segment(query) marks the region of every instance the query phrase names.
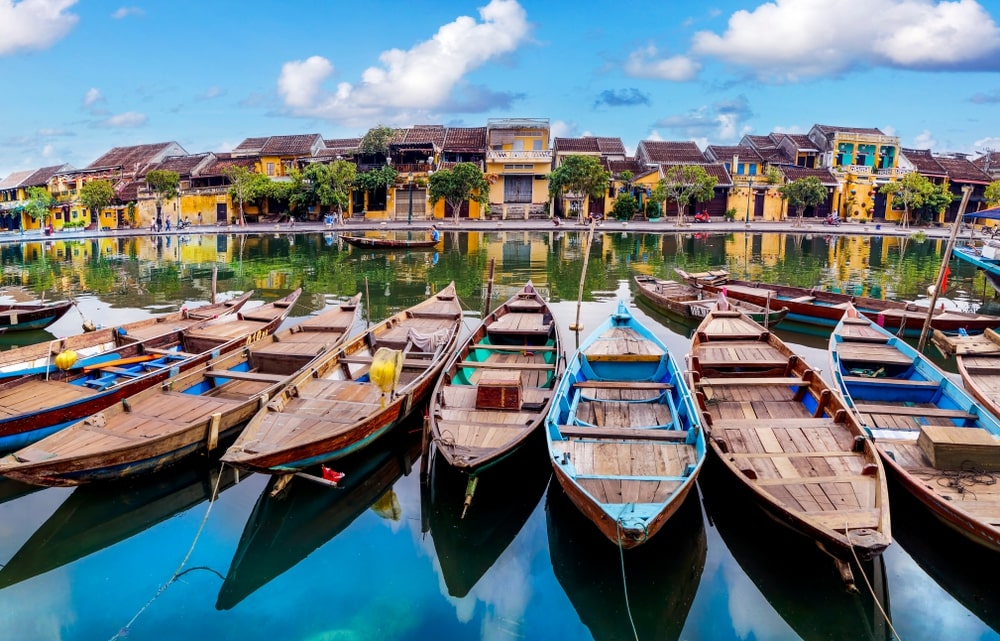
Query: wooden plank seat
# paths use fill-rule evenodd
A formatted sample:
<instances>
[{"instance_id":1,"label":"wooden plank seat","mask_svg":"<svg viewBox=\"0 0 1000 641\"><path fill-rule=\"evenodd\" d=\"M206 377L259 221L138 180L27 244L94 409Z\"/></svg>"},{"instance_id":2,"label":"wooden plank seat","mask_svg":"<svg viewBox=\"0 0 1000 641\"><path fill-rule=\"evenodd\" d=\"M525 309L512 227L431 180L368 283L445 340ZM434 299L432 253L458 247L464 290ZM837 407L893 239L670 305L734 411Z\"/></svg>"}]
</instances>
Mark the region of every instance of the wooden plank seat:
<instances>
[{"instance_id":1,"label":"wooden plank seat","mask_svg":"<svg viewBox=\"0 0 1000 641\"><path fill-rule=\"evenodd\" d=\"M841 425L831 418L798 418L738 419L713 418L713 429L727 429L760 428L763 423L767 427L776 429L799 428L829 428Z\"/></svg>"},{"instance_id":2,"label":"wooden plank seat","mask_svg":"<svg viewBox=\"0 0 1000 641\"><path fill-rule=\"evenodd\" d=\"M816 300L815 296L804 295L799 297L786 299L781 299L777 301L778 303L782 302L803 303L810 303Z\"/></svg>"},{"instance_id":3,"label":"wooden plank seat","mask_svg":"<svg viewBox=\"0 0 1000 641\"><path fill-rule=\"evenodd\" d=\"M698 386L796 386L806 386L810 385L810 381L795 377L736 377L732 378L706 378L702 379L695 384Z\"/></svg>"},{"instance_id":4,"label":"wooden plank seat","mask_svg":"<svg viewBox=\"0 0 1000 641\"><path fill-rule=\"evenodd\" d=\"M478 344L470 348L476 350L499 351L507 351L520 352L524 351L537 352L551 352L556 350L555 346L538 346L526 345L522 346L512 345L488 345Z\"/></svg>"},{"instance_id":5,"label":"wooden plank seat","mask_svg":"<svg viewBox=\"0 0 1000 641\"><path fill-rule=\"evenodd\" d=\"M153 354L178 359L187 359L196 356L196 354L173 350L167 350L149 347L144 347L143 349L144 353Z\"/></svg>"},{"instance_id":6,"label":"wooden plank seat","mask_svg":"<svg viewBox=\"0 0 1000 641\"><path fill-rule=\"evenodd\" d=\"M771 369L786 366L788 362L786 357L785 359L759 360L745 360L723 359L712 360L700 359L699 362L703 369L726 369L730 368L757 369Z\"/></svg>"},{"instance_id":7,"label":"wooden plank seat","mask_svg":"<svg viewBox=\"0 0 1000 641\"><path fill-rule=\"evenodd\" d=\"M857 383L873 383L903 386L924 387L938 387L939 383L935 381L915 380L888 378L871 377L846 375L841 377L844 382Z\"/></svg>"},{"instance_id":8,"label":"wooden plank seat","mask_svg":"<svg viewBox=\"0 0 1000 641\"><path fill-rule=\"evenodd\" d=\"M871 335L867 334L863 335L845 335L841 335L841 340L845 342L878 344L887 344L890 338L880 334L876 335Z\"/></svg>"},{"instance_id":9,"label":"wooden plank seat","mask_svg":"<svg viewBox=\"0 0 1000 641\"><path fill-rule=\"evenodd\" d=\"M600 389L623 389L646 390L668 390L674 387L671 383L666 383L643 381L611 381L589 380L587 381L580 381L573 383L573 388Z\"/></svg>"},{"instance_id":10,"label":"wooden plank seat","mask_svg":"<svg viewBox=\"0 0 1000 641\"><path fill-rule=\"evenodd\" d=\"M920 407L915 407L899 405L871 404L856 404L855 409L861 413L895 415L912 416L934 418L955 418L967 420L974 420L979 416L960 410Z\"/></svg>"},{"instance_id":11,"label":"wooden plank seat","mask_svg":"<svg viewBox=\"0 0 1000 641\"><path fill-rule=\"evenodd\" d=\"M560 425L558 429L563 437L570 438L600 439L647 440L682 442L687 440L688 432L684 430L669 430L655 427L643 428L619 428Z\"/></svg>"},{"instance_id":12,"label":"wooden plank seat","mask_svg":"<svg viewBox=\"0 0 1000 641\"><path fill-rule=\"evenodd\" d=\"M450 312L419 311L418 311L408 313L411 318L434 319L446 319L451 320L456 318L460 315L458 313Z\"/></svg>"},{"instance_id":13,"label":"wooden plank seat","mask_svg":"<svg viewBox=\"0 0 1000 641\"><path fill-rule=\"evenodd\" d=\"M212 378L224 378L236 380L263 382L280 382L288 378L286 375L272 374L257 372L236 371L228 370L206 370L203 375Z\"/></svg>"},{"instance_id":14,"label":"wooden plank seat","mask_svg":"<svg viewBox=\"0 0 1000 641\"><path fill-rule=\"evenodd\" d=\"M670 481L683 482L688 478L687 476L657 475L635 475L615 474L613 478L615 482L622 481L647 481L651 482ZM582 474L578 473L574 477L580 481L591 480L609 480L609 475L589 474Z\"/></svg>"},{"instance_id":15,"label":"wooden plank seat","mask_svg":"<svg viewBox=\"0 0 1000 641\"><path fill-rule=\"evenodd\" d=\"M767 486L784 485L802 485L832 483L838 483L856 481L873 481L874 476L867 476L858 474L856 475L812 476L813 477L779 478L768 478L758 479L754 481L755 485Z\"/></svg>"},{"instance_id":16,"label":"wooden plank seat","mask_svg":"<svg viewBox=\"0 0 1000 641\"><path fill-rule=\"evenodd\" d=\"M512 369L521 370L555 370L555 363L529 363L507 362L495 362L487 361L481 362L464 360L458 363L458 367L469 368L502 369L508 370Z\"/></svg>"},{"instance_id":17,"label":"wooden plank seat","mask_svg":"<svg viewBox=\"0 0 1000 641\"><path fill-rule=\"evenodd\" d=\"M344 356L339 359L339 363L346 364L372 365L373 360L373 356ZM422 369L428 367L433 361L425 359L418 359L404 358L402 364L403 368L418 368Z\"/></svg>"},{"instance_id":18,"label":"wooden plank seat","mask_svg":"<svg viewBox=\"0 0 1000 641\"><path fill-rule=\"evenodd\" d=\"M855 457L859 454L851 451L841 450L839 451L798 451L776 452L728 452L724 455L728 458L815 458L842 457Z\"/></svg>"},{"instance_id":19,"label":"wooden plank seat","mask_svg":"<svg viewBox=\"0 0 1000 641\"><path fill-rule=\"evenodd\" d=\"M135 370L129 370L129 369L111 366L99 367L99 371L124 376L135 377L143 375L146 372Z\"/></svg>"}]
</instances>

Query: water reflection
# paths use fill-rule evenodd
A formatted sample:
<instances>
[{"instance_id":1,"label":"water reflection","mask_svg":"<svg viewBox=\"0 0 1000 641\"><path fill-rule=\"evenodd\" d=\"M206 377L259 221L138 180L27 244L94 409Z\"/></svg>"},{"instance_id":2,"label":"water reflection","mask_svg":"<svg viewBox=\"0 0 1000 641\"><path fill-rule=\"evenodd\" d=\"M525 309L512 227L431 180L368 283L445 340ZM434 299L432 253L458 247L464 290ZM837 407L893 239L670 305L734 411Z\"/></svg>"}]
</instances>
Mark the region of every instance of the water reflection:
<instances>
[{"instance_id":1,"label":"water reflection","mask_svg":"<svg viewBox=\"0 0 1000 641\"><path fill-rule=\"evenodd\" d=\"M680 638L705 565L707 546L701 510L696 495L692 493L656 536L642 546L625 551L610 543L572 504L557 484L551 482L546 500L548 539L553 571L580 618L596 641L627 639L674 641Z\"/></svg>"}]
</instances>

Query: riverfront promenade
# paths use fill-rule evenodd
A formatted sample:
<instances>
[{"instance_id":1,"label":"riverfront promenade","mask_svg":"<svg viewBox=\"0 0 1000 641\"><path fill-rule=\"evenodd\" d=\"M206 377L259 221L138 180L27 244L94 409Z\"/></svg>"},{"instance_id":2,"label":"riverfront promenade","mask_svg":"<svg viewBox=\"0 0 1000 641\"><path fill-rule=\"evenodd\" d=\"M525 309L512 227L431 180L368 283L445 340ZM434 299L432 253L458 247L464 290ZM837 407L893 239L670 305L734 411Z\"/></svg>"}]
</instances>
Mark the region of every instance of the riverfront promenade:
<instances>
[{"instance_id":1,"label":"riverfront promenade","mask_svg":"<svg viewBox=\"0 0 1000 641\"><path fill-rule=\"evenodd\" d=\"M327 226L324 222L258 223L243 225L211 225L192 226L182 230L153 232L147 228L123 229L106 231L86 230L57 231L51 236L46 236L35 230L22 234L14 231L0 233L0 243L14 243L47 240L81 239L99 237L160 236L179 236L226 233L233 234L358 232L382 230L391 231L429 231L433 222L442 233L453 231L478 232L513 231L555 231L572 232L587 231L588 225L564 220L557 226L548 220L526 220L518 219L496 220L460 219L456 224L449 218L408 223L404 220L352 220L341 225ZM805 219L800 226L797 220L744 222L719 220L708 223L687 223L681 228L670 218L655 222L634 220L626 222L611 220L598 224L596 231L676 234L749 232L754 233L792 233L830 235L905 236L920 232L931 238L948 238L951 232L951 225L901 228L894 223L863 223L844 222L839 227L823 224L822 219ZM982 232L963 229L958 236L963 239L982 237Z\"/></svg>"}]
</instances>

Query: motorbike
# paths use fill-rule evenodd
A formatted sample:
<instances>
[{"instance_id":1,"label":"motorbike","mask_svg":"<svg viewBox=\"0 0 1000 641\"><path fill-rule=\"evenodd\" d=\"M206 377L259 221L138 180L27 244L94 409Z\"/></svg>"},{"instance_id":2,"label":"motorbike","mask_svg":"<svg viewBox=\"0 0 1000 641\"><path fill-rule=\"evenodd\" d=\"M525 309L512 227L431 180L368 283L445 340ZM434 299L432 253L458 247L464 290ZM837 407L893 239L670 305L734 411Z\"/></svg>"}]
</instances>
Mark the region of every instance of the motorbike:
<instances>
[{"instance_id":1,"label":"motorbike","mask_svg":"<svg viewBox=\"0 0 1000 641\"><path fill-rule=\"evenodd\" d=\"M841 222L839 215L835 214L828 214L824 220L824 224L835 226L840 226Z\"/></svg>"},{"instance_id":2,"label":"motorbike","mask_svg":"<svg viewBox=\"0 0 1000 641\"><path fill-rule=\"evenodd\" d=\"M693 219L695 223L706 223L710 222L710 216L705 210L696 214Z\"/></svg>"},{"instance_id":3,"label":"motorbike","mask_svg":"<svg viewBox=\"0 0 1000 641\"><path fill-rule=\"evenodd\" d=\"M185 229L191 226L191 222L190 221L185 219L178 222L176 228L179 230Z\"/></svg>"}]
</instances>

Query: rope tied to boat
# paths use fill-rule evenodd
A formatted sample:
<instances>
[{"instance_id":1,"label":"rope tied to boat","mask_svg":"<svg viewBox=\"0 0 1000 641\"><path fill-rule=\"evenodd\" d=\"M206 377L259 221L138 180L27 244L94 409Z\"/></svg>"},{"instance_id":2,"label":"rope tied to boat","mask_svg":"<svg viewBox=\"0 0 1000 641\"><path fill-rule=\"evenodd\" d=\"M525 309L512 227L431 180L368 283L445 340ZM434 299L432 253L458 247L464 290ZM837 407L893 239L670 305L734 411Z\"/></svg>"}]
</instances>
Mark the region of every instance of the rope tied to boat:
<instances>
[{"instance_id":1,"label":"rope tied to boat","mask_svg":"<svg viewBox=\"0 0 1000 641\"><path fill-rule=\"evenodd\" d=\"M626 608L626 612L630 623L635 641L639 641L638 633L631 609L628 590L624 554L624 549L622 543L622 534L623 522L625 511L629 506L634 506L634 504L625 504L616 520L617 538L620 560L623 585L623 590ZM643 541L646 540L648 533L645 527L645 523L642 523L643 531Z\"/></svg>"},{"instance_id":2,"label":"rope tied to boat","mask_svg":"<svg viewBox=\"0 0 1000 641\"><path fill-rule=\"evenodd\" d=\"M971 488L976 485L989 486L996 484L998 473L976 468L971 462L966 461L960 470L940 470L937 480L939 486L953 489L960 494L971 494L974 498L977 494Z\"/></svg>"},{"instance_id":3,"label":"rope tied to boat","mask_svg":"<svg viewBox=\"0 0 1000 641\"><path fill-rule=\"evenodd\" d=\"M225 464L221 464L217 475L210 499L205 514L200 523L193 540L187 552L171 576L122 628L111 637L109 641L116 641L125 637L131 632L131 628L140 616L176 581L188 572L197 569L202 569L201 567L184 570L184 567L190 558L203 531L218 495ZM205 568L210 570L221 577L217 571Z\"/></svg>"},{"instance_id":4,"label":"rope tied to boat","mask_svg":"<svg viewBox=\"0 0 1000 641\"><path fill-rule=\"evenodd\" d=\"M901 638L893 625L890 617L885 610L881 601L875 591L866 573L862 567L858 556L851 538L851 532L849 524L845 519L845 525L844 532L856 566L863 578L866 586L874 601L878 609L895 639L901 641ZM881 557L877 562L882 563Z\"/></svg>"}]
</instances>

